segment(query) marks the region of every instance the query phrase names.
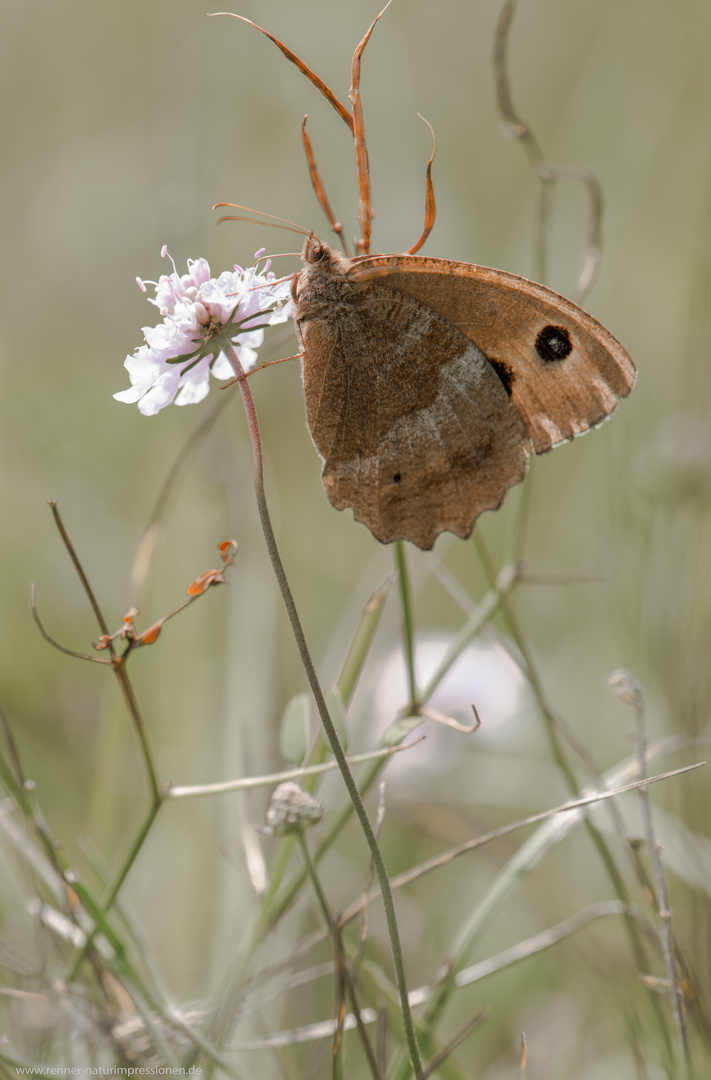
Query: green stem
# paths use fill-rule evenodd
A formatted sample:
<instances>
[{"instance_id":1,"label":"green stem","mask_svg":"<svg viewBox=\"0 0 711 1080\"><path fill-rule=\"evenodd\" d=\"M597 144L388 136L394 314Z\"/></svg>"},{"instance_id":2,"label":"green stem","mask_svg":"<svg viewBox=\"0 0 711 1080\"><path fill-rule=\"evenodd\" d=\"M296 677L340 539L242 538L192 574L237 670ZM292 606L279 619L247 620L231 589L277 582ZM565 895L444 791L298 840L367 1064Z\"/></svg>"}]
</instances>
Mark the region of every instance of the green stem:
<instances>
[{"instance_id":1,"label":"green stem","mask_svg":"<svg viewBox=\"0 0 711 1080\"><path fill-rule=\"evenodd\" d=\"M421 1077L422 1067L407 992L403 958L392 893L385 864L374 831L329 713L323 693L309 651L295 604L279 553L268 510L263 480L263 466L260 434L253 397L236 351L230 346L227 354L239 383L245 408L253 451L255 490L259 515L267 548L299 652L329 745L339 768L372 856L381 889L408 1051L415 1076Z\"/></svg>"},{"instance_id":2,"label":"green stem","mask_svg":"<svg viewBox=\"0 0 711 1080\"><path fill-rule=\"evenodd\" d=\"M137 735L147 774L153 803L159 805L162 800L158 778L145 724L126 670L126 660L130 653L126 653L123 657L117 657L112 660L112 666L119 683Z\"/></svg>"},{"instance_id":3,"label":"green stem","mask_svg":"<svg viewBox=\"0 0 711 1080\"><path fill-rule=\"evenodd\" d=\"M306 872L299 872L286 888L283 894L275 899L266 914L265 919L264 933L279 921L284 914L288 911L304 885L306 878ZM332 822L326 834L317 848L313 858L317 864L330 848L349 820L353 812L353 807L352 803L347 803ZM386 759L372 763L361 785L361 797L363 797L372 786L382 770Z\"/></svg>"},{"instance_id":4,"label":"green stem","mask_svg":"<svg viewBox=\"0 0 711 1080\"><path fill-rule=\"evenodd\" d=\"M113 905L123 884L145 841L164 799L159 795L152 805L145 821L129 852L129 853L108 897L101 909L101 918L105 917ZM97 924L89 934L72 967L66 981L71 982L76 976L82 964L93 945L95 937L100 928Z\"/></svg>"},{"instance_id":5,"label":"green stem","mask_svg":"<svg viewBox=\"0 0 711 1080\"><path fill-rule=\"evenodd\" d=\"M403 634L408 681L409 699L409 706L412 713L416 713L418 702L415 666L414 633L414 624L412 608L412 598L404 545L403 541L396 541L393 546L403 613Z\"/></svg>"}]
</instances>

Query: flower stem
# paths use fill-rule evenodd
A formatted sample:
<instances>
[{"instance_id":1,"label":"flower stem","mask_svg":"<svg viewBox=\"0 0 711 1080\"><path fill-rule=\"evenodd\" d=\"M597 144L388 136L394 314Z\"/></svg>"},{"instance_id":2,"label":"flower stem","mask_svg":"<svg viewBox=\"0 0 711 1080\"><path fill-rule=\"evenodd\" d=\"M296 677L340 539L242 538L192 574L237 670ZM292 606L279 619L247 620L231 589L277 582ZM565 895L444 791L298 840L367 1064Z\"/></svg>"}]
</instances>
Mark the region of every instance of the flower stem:
<instances>
[{"instance_id":1,"label":"flower stem","mask_svg":"<svg viewBox=\"0 0 711 1080\"><path fill-rule=\"evenodd\" d=\"M354 1015L373 1080L383 1080L364 1026L353 982L343 948L339 926L332 915L315 866L307 844L303 829L299 829L296 834L306 870L317 897L322 914L330 932L333 942L337 978L341 967L339 955L342 959L342 976L350 997ZM342 1032L339 1047L335 1050L336 1054L340 1053L342 1046Z\"/></svg>"},{"instance_id":2,"label":"flower stem","mask_svg":"<svg viewBox=\"0 0 711 1080\"><path fill-rule=\"evenodd\" d=\"M152 803L154 807L159 807L164 796L161 792L157 771L148 737L147 730L131 683L126 673L125 656L112 658L112 666L118 681L138 739L149 783Z\"/></svg>"},{"instance_id":3,"label":"flower stem","mask_svg":"<svg viewBox=\"0 0 711 1080\"><path fill-rule=\"evenodd\" d=\"M407 992L402 951L396 917L393 897L385 864L374 831L329 713L324 696L309 651L296 607L280 556L269 515L263 479L263 463L261 441L254 400L238 355L233 347L228 347L227 354L239 383L247 418L253 454L256 500L265 541L300 656L331 750L338 765L372 856L381 889L401 1007L405 1037L412 1067L416 1077L421 1077L422 1067Z\"/></svg>"}]
</instances>

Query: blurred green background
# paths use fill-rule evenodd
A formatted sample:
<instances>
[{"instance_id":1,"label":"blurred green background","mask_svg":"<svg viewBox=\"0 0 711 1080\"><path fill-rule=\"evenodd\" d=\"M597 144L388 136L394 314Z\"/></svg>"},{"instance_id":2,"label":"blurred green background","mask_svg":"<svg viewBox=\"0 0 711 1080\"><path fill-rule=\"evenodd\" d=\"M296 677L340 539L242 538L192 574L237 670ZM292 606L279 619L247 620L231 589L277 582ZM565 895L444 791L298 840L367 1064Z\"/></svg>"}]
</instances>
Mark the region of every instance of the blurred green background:
<instances>
[{"instance_id":1,"label":"blurred green background","mask_svg":"<svg viewBox=\"0 0 711 1080\"><path fill-rule=\"evenodd\" d=\"M143 628L181 601L187 582L216 561L215 543L236 535L241 551L229 584L167 626L158 644L136 656L132 671L163 776L185 784L278 769L278 723L286 703L305 683L263 547L253 499L249 446L238 394L192 459L172 506L147 587L137 597L127 587L134 551L170 467L215 399L148 419L110 396L129 385L122 363L157 318L133 281L169 271L158 255L166 243L181 272L187 258L207 257L215 275L265 245L270 252L294 251L294 235L234 222L215 227L214 202L231 200L291 219L328 237L310 184L299 133L304 113L333 209L353 234L356 204L350 134L323 99L262 35L191 0L5 2L0 12L4 304L0 383L0 697L46 816L77 867L85 865L77 838L88 837L116 869L145 813L146 785L117 689L106 672L56 653L40 638L29 609L30 580L47 630L70 649L87 650L98 629L52 522L46 500L55 498L111 627L134 602ZM658 0L524 0L515 17L509 55L514 100L552 163L591 165L600 175L605 197L602 273L584 304L624 343L639 367L638 387L604 428L532 464L524 555L536 574L599 571L593 580L518 589L516 606L550 700L606 769L631 752L632 716L602 684L610 670L627 665L646 687L650 737L703 732L709 711L711 427L709 261L711 8L699 0L673 6ZM421 231L430 136L419 111L435 129L437 223L423 253L532 274L538 183L520 145L500 137L491 50L498 2L394 0L365 53L362 85L375 213L373 251L409 248ZM271 513L313 654L327 686L335 679L361 606L392 567L392 553L327 502L304 421L298 367L292 362L252 379L263 431ZM256 903L245 870L239 831L253 814L260 820L267 795L167 805L126 887L177 1001L212 993ZM546 1076L634 1075L604 985L612 995L637 978L614 931L589 932L566 951L500 976L468 1002L493 1001L496 1018L467 1045L479 1076L513 1076L521 1028L550 1031ZM442 847L566 795L547 758L537 711L522 695L519 716L476 743L425 743L412 776L401 763L393 788L386 847L393 872ZM346 101L352 50L377 12L377 3L313 0L243 0L238 11L278 35ZM607 881L582 839L579 847L556 851L535 875L482 956L610 894ZM436 885L401 900L413 986L430 979L447 947L462 896L482 890L509 848L449 873L436 907ZM587 204L580 188L556 188L547 284L570 294L585 238ZM401 615L392 595L352 724L352 746L364 750L392 716L377 716L379 664L397 647ZM463 614L431 575L431 560L410 550L418 632L447 637ZM707 933L709 874L696 885L672 877L680 943L697 959L700 993L708 993L708 959L695 952ZM702 771L655 790L654 801L698 832L707 828L708 780ZM31 953L34 928L24 908L22 875L8 874L0 885L1 933ZM434 552L475 599L487 584L473 544L442 538ZM510 557L522 490L479 524L497 566ZM362 849L353 831L353 849L332 856L333 904L345 904L362 887ZM306 1015L275 1011L273 1026L310 1022L331 1011L328 987ZM476 784L479 746L510 797ZM448 774L468 768L453 800ZM284 274L299 267L294 258L276 263Z\"/></svg>"}]
</instances>

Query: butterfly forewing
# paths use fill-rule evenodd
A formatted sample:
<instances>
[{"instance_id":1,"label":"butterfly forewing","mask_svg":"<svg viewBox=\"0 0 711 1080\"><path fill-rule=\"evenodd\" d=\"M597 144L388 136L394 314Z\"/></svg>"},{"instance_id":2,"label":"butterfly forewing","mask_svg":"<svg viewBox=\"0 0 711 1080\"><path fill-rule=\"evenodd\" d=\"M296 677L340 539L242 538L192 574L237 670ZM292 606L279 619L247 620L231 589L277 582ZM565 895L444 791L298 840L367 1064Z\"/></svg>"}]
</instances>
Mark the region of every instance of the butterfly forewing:
<instances>
[{"instance_id":1,"label":"butterfly forewing","mask_svg":"<svg viewBox=\"0 0 711 1080\"><path fill-rule=\"evenodd\" d=\"M349 273L352 280L392 287L428 305L478 345L506 386L538 453L601 422L634 385L635 369L630 357L609 331L577 305L549 289L515 275L485 267L427 258L395 255L353 259Z\"/></svg>"}]
</instances>

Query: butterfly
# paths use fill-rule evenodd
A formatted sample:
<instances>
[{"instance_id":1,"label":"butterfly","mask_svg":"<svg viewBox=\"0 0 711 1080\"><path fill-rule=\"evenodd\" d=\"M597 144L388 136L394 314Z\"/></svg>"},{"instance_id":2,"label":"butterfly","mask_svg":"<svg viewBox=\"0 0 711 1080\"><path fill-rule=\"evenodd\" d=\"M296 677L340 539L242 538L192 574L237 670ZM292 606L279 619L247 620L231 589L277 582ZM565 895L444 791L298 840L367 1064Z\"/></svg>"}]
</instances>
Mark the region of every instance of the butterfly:
<instances>
[{"instance_id":1,"label":"butterfly","mask_svg":"<svg viewBox=\"0 0 711 1080\"><path fill-rule=\"evenodd\" d=\"M363 255L348 259L311 234L302 248L303 269L294 286L294 321L301 346L307 425L323 463L322 478L329 500L338 509L349 507L382 543L405 539L426 550L445 529L463 538L469 536L480 513L499 508L507 491L524 478L530 454L542 452L602 422L635 384L635 366L627 353L609 331L576 304L541 285L498 269L414 255Z\"/></svg>"},{"instance_id":2,"label":"butterfly","mask_svg":"<svg viewBox=\"0 0 711 1080\"><path fill-rule=\"evenodd\" d=\"M428 164L425 227L419 241L405 254L369 255L372 215L366 146L359 86L363 51L387 3L353 53L349 111L318 76L279 40L243 16L235 16L267 36L325 97L352 132L355 146L361 236L356 257L344 256L308 232L302 251L303 270L293 281L295 331L300 342L307 425L323 462L322 479L330 502L340 510L348 506L382 543L405 540L428 550L443 530L468 538L480 513L499 508L507 491L523 479L530 458L601 423L632 388L637 374L630 356L608 330L576 304L542 285L500 270L416 255L434 225L435 209L431 177L434 149ZM302 131L314 191L335 232L343 232L330 210L303 120Z\"/></svg>"}]
</instances>

